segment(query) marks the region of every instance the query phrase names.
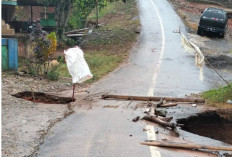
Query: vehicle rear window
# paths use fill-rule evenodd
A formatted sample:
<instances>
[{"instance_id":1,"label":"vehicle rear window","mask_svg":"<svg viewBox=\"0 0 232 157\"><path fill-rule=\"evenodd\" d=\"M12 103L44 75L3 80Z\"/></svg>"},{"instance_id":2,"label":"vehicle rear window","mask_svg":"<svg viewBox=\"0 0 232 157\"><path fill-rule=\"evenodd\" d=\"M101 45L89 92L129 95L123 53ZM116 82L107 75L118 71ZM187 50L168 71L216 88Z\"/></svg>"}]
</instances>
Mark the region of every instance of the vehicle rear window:
<instances>
[{"instance_id":1,"label":"vehicle rear window","mask_svg":"<svg viewBox=\"0 0 232 157\"><path fill-rule=\"evenodd\" d=\"M221 20L222 19L223 21L224 17L224 14L212 12L204 12L203 17L204 18L205 17L206 18L213 19L211 18L216 18Z\"/></svg>"}]
</instances>

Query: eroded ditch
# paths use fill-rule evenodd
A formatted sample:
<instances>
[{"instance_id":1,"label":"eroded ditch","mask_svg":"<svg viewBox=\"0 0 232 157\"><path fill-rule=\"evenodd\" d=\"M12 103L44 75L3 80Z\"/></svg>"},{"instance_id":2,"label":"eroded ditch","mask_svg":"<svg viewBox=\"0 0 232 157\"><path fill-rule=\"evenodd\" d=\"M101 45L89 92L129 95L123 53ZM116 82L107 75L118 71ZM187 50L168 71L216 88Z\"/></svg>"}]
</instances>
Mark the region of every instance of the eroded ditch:
<instances>
[{"instance_id":1,"label":"eroded ditch","mask_svg":"<svg viewBox=\"0 0 232 157\"><path fill-rule=\"evenodd\" d=\"M25 92L20 92L16 94L12 95L12 96L23 99L34 102L48 104L67 104L72 102L72 98L70 97L60 97L44 93L40 92L33 92L33 93L29 91L23 91Z\"/></svg>"},{"instance_id":2,"label":"eroded ditch","mask_svg":"<svg viewBox=\"0 0 232 157\"><path fill-rule=\"evenodd\" d=\"M183 124L182 129L189 132L202 136L208 137L214 139L230 144L232 144L232 119L230 119L231 117L232 110L228 111L230 112L213 111L209 111L183 119L178 119L177 122L179 124Z\"/></svg>"}]
</instances>

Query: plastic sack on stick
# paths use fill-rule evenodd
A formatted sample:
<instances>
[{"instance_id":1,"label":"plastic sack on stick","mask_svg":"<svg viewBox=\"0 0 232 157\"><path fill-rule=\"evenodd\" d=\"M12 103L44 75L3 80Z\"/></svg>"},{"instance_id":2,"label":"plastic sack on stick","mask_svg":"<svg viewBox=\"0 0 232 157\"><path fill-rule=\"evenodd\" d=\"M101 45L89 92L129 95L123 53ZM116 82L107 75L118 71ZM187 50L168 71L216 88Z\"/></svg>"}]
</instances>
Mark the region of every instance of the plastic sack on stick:
<instances>
[{"instance_id":1,"label":"plastic sack on stick","mask_svg":"<svg viewBox=\"0 0 232 157\"><path fill-rule=\"evenodd\" d=\"M65 55L66 62L67 64L68 70L72 78L72 84L81 83L87 80L92 78L94 76L91 73L87 63L86 62L84 58L84 55L82 50L78 47L73 47L75 48L69 48L68 50L64 51Z\"/></svg>"}]
</instances>

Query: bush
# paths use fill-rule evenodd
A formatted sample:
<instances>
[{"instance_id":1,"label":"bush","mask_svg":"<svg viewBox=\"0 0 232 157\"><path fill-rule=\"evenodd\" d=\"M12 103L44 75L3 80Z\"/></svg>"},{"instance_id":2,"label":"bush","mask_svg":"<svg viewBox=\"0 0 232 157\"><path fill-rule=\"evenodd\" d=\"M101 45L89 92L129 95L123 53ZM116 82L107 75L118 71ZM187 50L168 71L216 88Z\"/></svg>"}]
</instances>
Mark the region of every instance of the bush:
<instances>
[{"instance_id":1,"label":"bush","mask_svg":"<svg viewBox=\"0 0 232 157\"><path fill-rule=\"evenodd\" d=\"M50 70L48 71L46 77L47 75L47 79L54 81L60 80L59 79L59 73L55 71Z\"/></svg>"},{"instance_id":2,"label":"bush","mask_svg":"<svg viewBox=\"0 0 232 157\"><path fill-rule=\"evenodd\" d=\"M62 56L58 56L57 59L58 62L61 63L65 63L65 58Z\"/></svg>"},{"instance_id":3,"label":"bush","mask_svg":"<svg viewBox=\"0 0 232 157\"><path fill-rule=\"evenodd\" d=\"M60 80L59 79L59 75L60 75L57 70L59 66L60 65L56 66L52 66L51 69L49 69L46 75L47 79L54 81Z\"/></svg>"}]
</instances>

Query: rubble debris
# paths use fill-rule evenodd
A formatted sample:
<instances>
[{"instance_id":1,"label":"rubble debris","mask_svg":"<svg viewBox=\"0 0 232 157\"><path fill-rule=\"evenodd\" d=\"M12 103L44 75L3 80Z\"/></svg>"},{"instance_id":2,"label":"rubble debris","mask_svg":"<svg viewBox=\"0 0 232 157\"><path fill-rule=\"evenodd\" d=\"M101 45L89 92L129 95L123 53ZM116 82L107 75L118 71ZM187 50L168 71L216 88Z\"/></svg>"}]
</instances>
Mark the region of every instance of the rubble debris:
<instances>
[{"instance_id":1,"label":"rubble debris","mask_svg":"<svg viewBox=\"0 0 232 157\"><path fill-rule=\"evenodd\" d=\"M173 118L174 117L166 117L168 118L164 117L157 117L160 119L166 122L170 122Z\"/></svg>"},{"instance_id":2,"label":"rubble debris","mask_svg":"<svg viewBox=\"0 0 232 157\"><path fill-rule=\"evenodd\" d=\"M192 107L196 107L198 105L196 104L192 104Z\"/></svg>"},{"instance_id":3,"label":"rubble debris","mask_svg":"<svg viewBox=\"0 0 232 157\"><path fill-rule=\"evenodd\" d=\"M143 130L144 132L148 131L148 130L144 128Z\"/></svg>"},{"instance_id":4,"label":"rubble debris","mask_svg":"<svg viewBox=\"0 0 232 157\"><path fill-rule=\"evenodd\" d=\"M142 142L139 144L150 146L169 147L168 148L186 149L195 149L193 150L197 149L195 150L202 149L213 150L228 151L232 151L232 147L231 146L225 147L227 146L214 146L202 145L196 144L182 143L170 142L164 141L166 142L161 141L153 140L151 141Z\"/></svg>"},{"instance_id":5,"label":"rubble debris","mask_svg":"<svg viewBox=\"0 0 232 157\"><path fill-rule=\"evenodd\" d=\"M138 96L132 96L116 95L102 95L102 98L105 99L119 99L130 100L147 101L159 101L163 98L163 100L167 101L178 102L186 102L201 103L205 103L205 99L193 98L183 98L171 97L154 97Z\"/></svg>"},{"instance_id":6,"label":"rubble debris","mask_svg":"<svg viewBox=\"0 0 232 157\"><path fill-rule=\"evenodd\" d=\"M166 117L167 112L165 108L155 108L154 111L155 115L159 116Z\"/></svg>"},{"instance_id":7,"label":"rubble debris","mask_svg":"<svg viewBox=\"0 0 232 157\"><path fill-rule=\"evenodd\" d=\"M140 118L140 116L135 117L132 121L134 122L137 122Z\"/></svg>"},{"instance_id":8,"label":"rubble debris","mask_svg":"<svg viewBox=\"0 0 232 157\"><path fill-rule=\"evenodd\" d=\"M149 115L151 111L151 108L149 108L145 110L144 113L148 114Z\"/></svg>"},{"instance_id":9,"label":"rubble debris","mask_svg":"<svg viewBox=\"0 0 232 157\"><path fill-rule=\"evenodd\" d=\"M155 116L147 115L142 118L142 119L157 123L158 124L159 124L165 127L169 127L173 129L177 128L175 127L177 126L173 123L167 122L160 119Z\"/></svg>"},{"instance_id":10,"label":"rubble debris","mask_svg":"<svg viewBox=\"0 0 232 157\"><path fill-rule=\"evenodd\" d=\"M162 97L161 99L156 105L156 107L160 107L163 103L164 101Z\"/></svg>"}]
</instances>

